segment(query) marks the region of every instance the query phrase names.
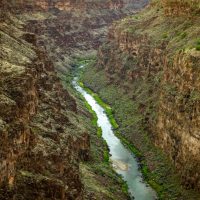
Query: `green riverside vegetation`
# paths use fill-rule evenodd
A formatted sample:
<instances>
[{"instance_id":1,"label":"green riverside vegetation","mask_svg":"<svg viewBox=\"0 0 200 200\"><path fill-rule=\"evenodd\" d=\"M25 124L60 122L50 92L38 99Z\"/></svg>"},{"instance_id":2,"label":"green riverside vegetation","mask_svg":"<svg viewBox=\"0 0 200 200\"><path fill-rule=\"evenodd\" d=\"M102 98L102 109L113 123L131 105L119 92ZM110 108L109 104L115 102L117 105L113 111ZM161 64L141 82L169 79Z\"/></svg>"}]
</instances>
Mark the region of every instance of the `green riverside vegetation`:
<instances>
[{"instance_id":1,"label":"green riverside vegetation","mask_svg":"<svg viewBox=\"0 0 200 200\"><path fill-rule=\"evenodd\" d=\"M102 137L102 129L98 126L97 121L98 119L96 113L92 109L92 108L85 99L82 95L69 86L73 79L74 75L78 73L81 74L81 71L77 72L75 68L71 74L66 77L67 87L75 97L76 95L77 102L81 109L86 109L91 113L90 123L92 124L88 124L88 119L84 118L85 122L88 126L89 131L92 133L95 131L95 133L90 135L91 145L91 161L86 163L82 163L80 167L81 171L83 171L83 181L87 188L88 187L91 192L99 192L100 196L102 192L111 199L115 200L119 198L120 199L124 199L118 195L122 192L127 199L129 199L128 187L125 181L123 181L122 177L115 172L109 160L110 155L109 154L109 150L106 141ZM97 181L95 180L91 179L96 176L101 176L108 180L107 176L111 181L112 179L112 183L107 182L107 184L103 183L104 187L103 187L97 183L93 184ZM89 61L82 60L81 63L79 59L77 66L80 66L81 64L85 64ZM91 172L96 175L91 177ZM119 191L119 186L121 191L121 192L117 191L117 187ZM103 178L98 178L97 180L101 180ZM105 186L109 183L109 187Z\"/></svg>"},{"instance_id":2,"label":"green riverside vegetation","mask_svg":"<svg viewBox=\"0 0 200 200\"><path fill-rule=\"evenodd\" d=\"M155 181L148 178L150 172L146 164L144 159L142 159L142 153L132 144L124 137L123 137L117 129L119 128L119 126L114 118L112 108L107 104L95 93L90 89L86 87L83 83L84 82L79 81L79 85L86 91L95 99L97 103L103 107L106 113L113 128L115 134L120 140L124 145L127 148L139 159L140 164L142 173L144 178L148 183L158 194L158 196L161 196L163 190L162 186L156 183ZM109 162L109 156L105 150L104 154L104 158L105 162ZM89 104L86 102L87 109L88 107L91 113L95 112L93 111L91 110L91 106L90 109L87 104ZM95 113L94 117L97 114ZM99 136L98 130L97 133ZM99 126L98 129L100 128ZM94 118L95 120L95 117Z\"/></svg>"},{"instance_id":3,"label":"green riverside vegetation","mask_svg":"<svg viewBox=\"0 0 200 200\"><path fill-rule=\"evenodd\" d=\"M101 127L98 126L97 121L98 119L96 114L93 110L92 108L84 98L84 97L79 94L87 109L92 115L92 124L95 128L96 127L97 136L102 139L104 144L103 157L104 163L110 166L111 164L109 160L109 150L106 142L102 137L102 131ZM111 108L100 99L97 94L93 93L92 92L89 88L84 87L83 83L79 81L79 85L85 89L88 93L92 95L99 104L100 105L105 109L106 113L107 113L108 110L109 115L108 115L110 120L112 118L110 121L115 128L118 127L118 126L114 118L113 117L111 112L112 112ZM124 183L123 181L122 186L122 191L126 194L128 194L128 187L125 181ZM120 175L119 176L120 178Z\"/></svg>"}]
</instances>

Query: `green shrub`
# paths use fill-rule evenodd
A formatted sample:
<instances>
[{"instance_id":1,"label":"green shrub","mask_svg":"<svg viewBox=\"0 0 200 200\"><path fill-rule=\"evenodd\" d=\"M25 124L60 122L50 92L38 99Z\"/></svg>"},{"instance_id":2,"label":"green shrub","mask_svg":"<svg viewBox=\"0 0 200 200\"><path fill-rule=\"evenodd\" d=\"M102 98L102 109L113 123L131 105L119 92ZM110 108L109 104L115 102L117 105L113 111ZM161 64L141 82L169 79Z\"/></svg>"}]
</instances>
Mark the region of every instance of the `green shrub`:
<instances>
[{"instance_id":1,"label":"green shrub","mask_svg":"<svg viewBox=\"0 0 200 200\"><path fill-rule=\"evenodd\" d=\"M200 37L197 41L196 46L196 50L199 51L200 51Z\"/></svg>"},{"instance_id":2,"label":"green shrub","mask_svg":"<svg viewBox=\"0 0 200 200\"><path fill-rule=\"evenodd\" d=\"M166 39L167 37L168 39L168 34L167 33L163 33L162 38Z\"/></svg>"},{"instance_id":3,"label":"green shrub","mask_svg":"<svg viewBox=\"0 0 200 200\"><path fill-rule=\"evenodd\" d=\"M186 38L187 34L188 33L184 32L180 34L181 39L182 39Z\"/></svg>"},{"instance_id":4,"label":"green shrub","mask_svg":"<svg viewBox=\"0 0 200 200\"><path fill-rule=\"evenodd\" d=\"M200 45L200 37L197 41L197 45Z\"/></svg>"},{"instance_id":5,"label":"green shrub","mask_svg":"<svg viewBox=\"0 0 200 200\"><path fill-rule=\"evenodd\" d=\"M106 150L105 149L103 154L104 158L104 162L108 163L109 161L109 152Z\"/></svg>"},{"instance_id":6,"label":"green shrub","mask_svg":"<svg viewBox=\"0 0 200 200\"><path fill-rule=\"evenodd\" d=\"M194 102L200 101L200 92L196 91L192 91L190 97L190 99ZM200 46L199 45L199 47L200 47ZM200 50L200 49L199 48L199 50Z\"/></svg>"},{"instance_id":7,"label":"green shrub","mask_svg":"<svg viewBox=\"0 0 200 200\"><path fill-rule=\"evenodd\" d=\"M101 127L98 127L97 130L97 135L100 139L102 136L102 131Z\"/></svg>"},{"instance_id":8,"label":"green shrub","mask_svg":"<svg viewBox=\"0 0 200 200\"><path fill-rule=\"evenodd\" d=\"M200 51L200 45L197 45L196 48L197 51Z\"/></svg>"}]
</instances>

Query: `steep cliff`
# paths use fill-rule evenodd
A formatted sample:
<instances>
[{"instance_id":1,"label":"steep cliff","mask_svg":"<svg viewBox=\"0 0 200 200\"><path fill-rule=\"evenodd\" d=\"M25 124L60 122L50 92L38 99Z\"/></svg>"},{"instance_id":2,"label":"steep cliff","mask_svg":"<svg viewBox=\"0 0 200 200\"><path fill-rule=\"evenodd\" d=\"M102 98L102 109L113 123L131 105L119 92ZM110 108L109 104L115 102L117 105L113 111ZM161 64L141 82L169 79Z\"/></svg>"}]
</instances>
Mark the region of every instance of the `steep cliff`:
<instances>
[{"instance_id":1,"label":"steep cliff","mask_svg":"<svg viewBox=\"0 0 200 200\"><path fill-rule=\"evenodd\" d=\"M108 41L99 49L96 69L90 67L85 73L83 79L85 84L100 94L102 98L112 105L114 109L116 117L120 126L119 131L141 151L146 158L148 167L156 175L149 178L154 178L165 187L165 180L161 177L166 175L169 182L170 176L174 176L171 167L167 170L162 170L165 158L161 159L152 145L152 143L159 147L166 154L170 161L165 161L172 163L181 178L181 182L185 187L200 190L200 137L199 133L200 129L199 113L200 105L200 78L199 80L200 53L199 49L200 31L199 21L200 7L199 1L177 1L179 0L167 1L152 1L150 5L139 14L126 18L121 21L115 23L111 28L108 35ZM177 199L192 199L200 197L191 197L177 194ZM170 189L172 195L174 189Z\"/></svg>"},{"instance_id":2,"label":"steep cliff","mask_svg":"<svg viewBox=\"0 0 200 200\"><path fill-rule=\"evenodd\" d=\"M22 199L37 199L41 198L62 199L70 198L75 199L83 199L83 186L80 179L78 163L80 152L84 152L83 159L88 159L90 143L88 133L82 128L78 126L77 108L75 100L64 90L57 77L52 64L44 53L35 46L35 35L21 31L22 25L20 21L13 17L8 17L1 25L1 61L0 86L1 96L0 101L1 131L1 157L0 184L1 186L0 199ZM73 135L69 132L76 132Z\"/></svg>"}]
</instances>

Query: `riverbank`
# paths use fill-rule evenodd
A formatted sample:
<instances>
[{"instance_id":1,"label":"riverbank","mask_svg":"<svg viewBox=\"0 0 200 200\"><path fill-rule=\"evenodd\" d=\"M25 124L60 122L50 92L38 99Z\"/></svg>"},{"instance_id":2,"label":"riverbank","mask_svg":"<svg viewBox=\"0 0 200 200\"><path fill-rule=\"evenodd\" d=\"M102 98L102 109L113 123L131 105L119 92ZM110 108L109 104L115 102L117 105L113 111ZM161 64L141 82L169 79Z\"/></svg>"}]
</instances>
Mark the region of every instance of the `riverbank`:
<instances>
[{"instance_id":1,"label":"riverbank","mask_svg":"<svg viewBox=\"0 0 200 200\"><path fill-rule=\"evenodd\" d=\"M145 160L141 152L132 144L124 137L122 136L118 130L119 126L115 119L113 115L113 111L110 105L106 104L98 95L97 93L93 92L90 88L86 87L82 81L79 81L79 85L86 91L95 99L97 103L103 107L106 113L113 128L115 134L120 140L126 148L130 150L137 158L140 165L140 169L143 175L144 179L157 193L160 199L161 197L162 199L162 193L164 192L164 188L160 185L154 180L149 178L151 174L151 173L149 170ZM88 107L87 105L87 101L86 104L87 108ZM92 110L91 112L93 112Z\"/></svg>"},{"instance_id":2,"label":"riverbank","mask_svg":"<svg viewBox=\"0 0 200 200\"><path fill-rule=\"evenodd\" d=\"M116 137L113 131L113 127L117 128L118 126L113 116L112 117L112 112L111 108L107 105L96 95L90 91L86 88L84 88L84 85L79 81L76 75L73 81L73 85L76 90L83 95L86 101L87 101L86 106L94 115L95 119L97 119L98 131L101 127L101 133L102 137L106 142L110 151L110 156L105 156L109 154L105 153L104 156L104 161L108 163L110 162L117 173L121 175L126 182L127 180L128 190L133 198L133 196L138 200L154 200L158 198L154 190L143 182L142 174L138 170L138 163L134 155L130 151L126 149L122 142ZM78 67L81 69L84 67ZM87 105L91 105L91 108ZM94 123L94 120L91 121Z\"/></svg>"},{"instance_id":3,"label":"riverbank","mask_svg":"<svg viewBox=\"0 0 200 200\"><path fill-rule=\"evenodd\" d=\"M157 148L152 144L145 127L141 127L141 120L143 120L142 116L137 113L137 116L134 109L136 105L134 103L122 88L118 87L118 85L114 85L110 83L105 74L104 70L96 69L91 63L84 71L81 78L82 83L87 89L89 91L97 94L92 94L101 98L105 102L111 106L113 110L112 114L116 120L117 125L119 126L115 132L117 133L123 143L126 143L128 147L142 159L142 171L144 176L147 181L158 193L160 199L185 199L190 200L197 199L200 197L193 191L187 191L181 186L181 182L174 169L165 155ZM101 103L97 97L98 103Z\"/></svg>"},{"instance_id":4,"label":"riverbank","mask_svg":"<svg viewBox=\"0 0 200 200\"><path fill-rule=\"evenodd\" d=\"M70 74L72 75L66 78L68 82L66 86L70 92L77 99L78 112L82 113L82 119L89 133L90 137L90 159L86 162L82 162L80 166L81 178L85 188L86 194L86 199L94 198L101 200L121 200L130 199L128 192L127 185L122 179L113 169L111 165L108 161L109 161L109 153L108 148L105 142L102 137L102 132L101 128L97 126L97 117L95 113L91 108L91 107L79 93L75 91L72 86L69 86L75 73Z\"/></svg>"}]
</instances>

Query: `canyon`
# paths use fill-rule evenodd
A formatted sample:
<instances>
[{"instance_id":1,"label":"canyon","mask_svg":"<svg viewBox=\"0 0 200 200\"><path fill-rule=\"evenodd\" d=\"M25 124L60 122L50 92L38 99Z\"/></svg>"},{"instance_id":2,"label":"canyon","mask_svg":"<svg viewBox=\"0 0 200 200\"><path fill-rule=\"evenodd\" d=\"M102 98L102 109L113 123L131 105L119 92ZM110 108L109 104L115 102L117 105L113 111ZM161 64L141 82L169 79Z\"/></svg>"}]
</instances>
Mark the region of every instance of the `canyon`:
<instances>
[{"instance_id":1,"label":"canyon","mask_svg":"<svg viewBox=\"0 0 200 200\"><path fill-rule=\"evenodd\" d=\"M35 1L23 0L9 1L0 0L0 7L1 11L0 18L1 53L0 74L0 129L1 137L0 158L0 199L96 199L129 199L127 192L123 188L125 184L119 176L114 172L109 164L104 162L104 152L107 148L103 140L97 137L96 130L91 124L91 115L85 108L76 95L62 78L66 77L66 73L70 70L74 55L83 54L87 51L95 52L102 41L102 35L106 34L107 27L112 21L128 14L145 5L146 1L137 3L128 10L129 5L133 5L135 1L127 1L126 5L123 1L47 1Z\"/></svg>"},{"instance_id":2,"label":"canyon","mask_svg":"<svg viewBox=\"0 0 200 200\"><path fill-rule=\"evenodd\" d=\"M86 87L90 88L112 107L114 116L119 126L115 131L141 153L138 157L145 180L156 190L160 199L195 200L200 198L200 155L200 78L199 74L200 58L200 6L198 0L150 0L114 0L18 0L12 1L0 0L0 61L0 131L1 135L0 144L0 199L25 199L63 199L76 200L87 199L117 199L122 200L129 199L125 184L104 159L107 147L103 139L98 137L96 128L92 124L92 114L87 111L82 99L70 86L72 71L82 61L86 60L87 66L84 70L81 78ZM138 13L138 11L149 3L147 7Z\"/></svg>"}]
</instances>

